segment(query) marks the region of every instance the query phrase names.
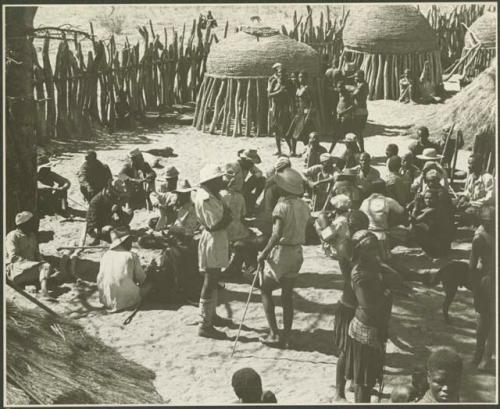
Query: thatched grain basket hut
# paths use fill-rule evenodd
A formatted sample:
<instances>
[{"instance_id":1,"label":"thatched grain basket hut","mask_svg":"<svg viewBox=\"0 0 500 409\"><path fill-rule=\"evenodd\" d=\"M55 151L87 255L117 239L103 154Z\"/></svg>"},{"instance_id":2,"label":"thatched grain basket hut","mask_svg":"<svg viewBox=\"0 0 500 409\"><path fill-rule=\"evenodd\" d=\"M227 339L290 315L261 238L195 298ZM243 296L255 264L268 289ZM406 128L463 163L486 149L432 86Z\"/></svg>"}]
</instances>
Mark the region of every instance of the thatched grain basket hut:
<instances>
[{"instance_id":1,"label":"thatched grain basket hut","mask_svg":"<svg viewBox=\"0 0 500 409\"><path fill-rule=\"evenodd\" d=\"M496 58L496 35L497 31L496 12L487 12L475 21L468 29L464 41L464 48L462 52L463 67L461 72L463 76L473 78L490 66L491 61Z\"/></svg>"},{"instance_id":2,"label":"thatched grain basket hut","mask_svg":"<svg viewBox=\"0 0 500 409\"><path fill-rule=\"evenodd\" d=\"M155 376L153 372L124 358L112 348L85 333L81 327L72 321L48 314L41 310L21 308L13 303L7 302L6 356L7 382L14 386L7 391L23 391L33 403L45 405L60 404L151 404L164 402L152 383ZM20 401L19 396L7 396L7 403L12 404Z\"/></svg>"},{"instance_id":3,"label":"thatched grain basket hut","mask_svg":"<svg viewBox=\"0 0 500 409\"><path fill-rule=\"evenodd\" d=\"M411 69L414 82L418 80L426 60L429 61L431 82L435 86L442 84L442 71L440 53L437 39L427 20L416 7L409 5L392 4L388 5L367 4L350 7L350 14L343 32L344 50L341 60L341 64L347 61L355 63L357 68L365 71L366 79L369 85L369 99L399 99L399 79L405 69Z\"/></svg>"},{"instance_id":4,"label":"thatched grain basket hut","mask_svg":"<svg viewBox=\"0 0 500 409\"><path fill-rule=\"evenodd\" d=\"M322 77L320 73L319 54L312 48L270 28L261 27L244 27L239 32L229 36L217 44L212 46L207 59L207 69L197 97L194 126L198 129L212 133L219 132L224 135L241 136L261 136L269 134L267 83L269 77L272 73L273 64L279 62L288 72L304 70L308 72L310 82L316 92L315 98L321 114L321 123L323 118L322 91Z\"/></svg>"}]
</instances>

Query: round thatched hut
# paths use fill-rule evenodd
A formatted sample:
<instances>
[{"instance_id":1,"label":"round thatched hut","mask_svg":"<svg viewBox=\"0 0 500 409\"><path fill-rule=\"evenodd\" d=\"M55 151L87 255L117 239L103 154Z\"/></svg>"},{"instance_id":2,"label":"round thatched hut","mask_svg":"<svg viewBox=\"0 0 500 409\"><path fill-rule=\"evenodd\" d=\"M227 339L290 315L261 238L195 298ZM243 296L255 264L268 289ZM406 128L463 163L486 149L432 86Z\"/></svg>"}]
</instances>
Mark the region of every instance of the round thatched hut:
<instances>
[{"instance_id":1,"label":"round thatched hut","mask_svg":"<svg viewBox=\"0 0 500 409\"><path fill-rule=\"evenodd\" d=\"M207 69L197 97L194 125L197 129L214 133L219 132L224 135L241 136L261 136L269 134L267 82L272 72L273 64L279 62L288 72L304 70L308 72L311 84L315 90L317 103L322 114L322 93L319 55L313 48L267 27L243 27L240 31L212 46L207 59Z\"/></svg>"},{"instance_id":2,"label":"round thatched hut","mask_svg":"<svg viewBox=\"0 0 500 409\"><path fill-rule=\"evenodd\" d=\"M491 61L495 59L496 55L496 36L497 28L495 12L487 12L479 18L468 28L464 41L464 48L462 52L463 66L462 75L473 78L490 66Z\"/></svg>"},{"instance_id":3,"label":"round thatched hut","mask_svg":"<svg viewBox=\"0 0 500 409\"><path fill-rule=\"evenodd\" d=\"M428 22L416 7L409 5L392 4L388 5L360 5L351 7L350 14L343 32L344 49L341 60L341 65L345 62L355 62L357 68L364 70L369 87L369 99L399 99L399 79L405 69L410 68L414 83L419 78L426 60L430 62L430 69L431 83L435 86L442 84L442 71L439 47L437 39Z\"/></svg>"}]
</instances>

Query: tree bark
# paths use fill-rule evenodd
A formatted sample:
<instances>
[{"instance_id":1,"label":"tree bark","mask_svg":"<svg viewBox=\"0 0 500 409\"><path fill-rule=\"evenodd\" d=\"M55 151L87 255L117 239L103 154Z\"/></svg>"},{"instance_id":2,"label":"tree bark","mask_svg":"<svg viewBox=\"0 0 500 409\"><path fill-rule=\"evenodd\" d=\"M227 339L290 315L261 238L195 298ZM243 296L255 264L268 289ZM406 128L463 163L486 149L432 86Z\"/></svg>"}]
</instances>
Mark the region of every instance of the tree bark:
<instances>
[{"instance_id":1,"label":"tree bark","mask_svg":"<svg viewBox=\"0 0 500 409\"><path fill-rule=\"evenodd\" d=\"M37 202L37 168L34 114L35 110L33 94L33 72L32 47L31 40L28 35L33 26L33 22L37 7L19 7L9 6L5 8L6 36L6 106L5 110L6 118L6 196L5 200L6 212L6 226L8 231L13 228L15 216L19 211L27 210L32 211L36 216Z\"/></svg>"}]
</instances>

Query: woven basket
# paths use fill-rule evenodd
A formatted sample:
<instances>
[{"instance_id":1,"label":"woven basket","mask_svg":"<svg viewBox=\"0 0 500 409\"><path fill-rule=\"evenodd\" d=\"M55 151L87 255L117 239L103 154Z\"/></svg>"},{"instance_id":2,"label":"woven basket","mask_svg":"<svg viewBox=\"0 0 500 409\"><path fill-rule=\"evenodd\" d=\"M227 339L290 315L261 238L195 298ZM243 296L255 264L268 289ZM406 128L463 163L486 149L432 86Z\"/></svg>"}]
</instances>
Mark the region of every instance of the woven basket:
<instances>
[{"instance_id":1,"label":"woven basket","mask_svg":"<svg viewBox=\"0 0 500 409\"><path fill-rule=\"evenodd\" d=\"M287 72L305 70L311 78L318 77L320 73L320 63L319 54L311 47L281 34L269 35L269 28L262 28L262 34L257 30L251 34L241 31L212 46L207 59L207 72L209 76L234 78L243 77L249 78L268 77L272 74L272 66L277 62L281 63Z\"/></svg>"},{"instance_id":2,"label":"woven basket","mask_svg":"<svg viewBox=\"0 0 500 409\"><path fill-rule=\"evenodd\" d=\"M496 14L493 12L487 12L482 16L475 21L469 28L477 39L481 42L483 47L490 48L496 48L496 33L497 29L496 20ZM473 39L469 31L467 31L464 40L465 48L472 48L476 42Z\"/></svg>"},{"instance_id":3,"label":"woven basket","mask_svg":"<svg viewBox=\"0 0 500 409\"><path fill-rule=\"evenodd\" d=\"M343 41L346 48L369 53L390 54L405 54L416 52L432 51L438 49L438 41L427 20L416 7L408 5L373 5L352 5L350 15L347 20L346 26L343 32Z\"/></svg>"}]
</instances>

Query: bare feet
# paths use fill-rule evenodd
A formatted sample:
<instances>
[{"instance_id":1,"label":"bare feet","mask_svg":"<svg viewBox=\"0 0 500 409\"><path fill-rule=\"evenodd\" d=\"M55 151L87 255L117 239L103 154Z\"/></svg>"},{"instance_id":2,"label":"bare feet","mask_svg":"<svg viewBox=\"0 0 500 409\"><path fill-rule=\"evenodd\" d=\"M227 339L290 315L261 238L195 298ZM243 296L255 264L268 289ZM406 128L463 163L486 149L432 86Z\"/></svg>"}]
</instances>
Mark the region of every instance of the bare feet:
<instances>
[{"instance_id":1,"label":"bare feet","mask_svg":"<svg viewBox=\"0 0 500 409\"><path fill-rule=\"evenodd\" d=\"M280 339L278 335L271 333L266 336L260 337L259 340L262 344L270 346L274 346L279 344L280 343Z\"/></svg>"}]
</instances>

